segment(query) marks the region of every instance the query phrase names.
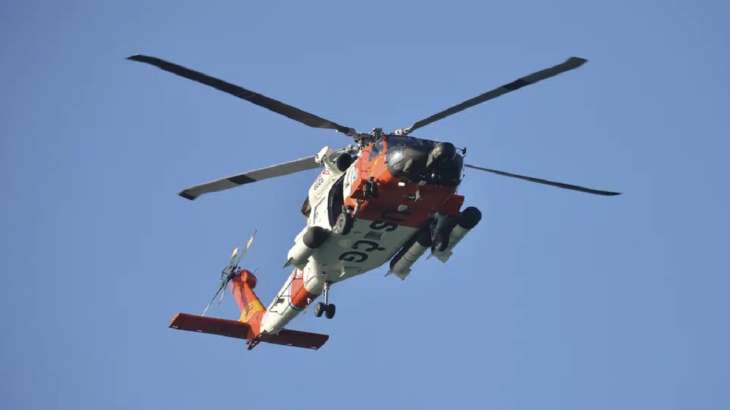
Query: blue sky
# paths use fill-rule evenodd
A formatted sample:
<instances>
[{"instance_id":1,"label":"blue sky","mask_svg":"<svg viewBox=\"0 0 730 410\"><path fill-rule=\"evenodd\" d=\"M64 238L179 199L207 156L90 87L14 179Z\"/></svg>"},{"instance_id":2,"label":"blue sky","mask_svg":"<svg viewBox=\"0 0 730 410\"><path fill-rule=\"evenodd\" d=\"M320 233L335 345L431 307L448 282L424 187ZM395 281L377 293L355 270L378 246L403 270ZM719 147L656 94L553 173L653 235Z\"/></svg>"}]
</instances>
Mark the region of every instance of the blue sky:
<instances>
[{"instance_id":1,"label":"blue sky","mask_svg":"<svg viewBox=\"0 0 730 410\"><path fill-rule=\"evenodd\" d=\"M0 341L0 407L9 409L306 408L440 408L561 409L728 408L728 233L730 229L728 184L729 6L720 1L512 2L397 2L246 4L230 2L5 2L0 7L3 91L0 95L0 171L4 178L0 217L3 282L0 299L5 324ZM590 59L583 68L508 95L420 130L416 135L468 146L470 163L623 192L621 197L601 198L469 171L459 191L485 214L482 224L460 245L449 264L421 260L405 283L384 275L384 268L333 288L338 317L329 322L304 313L291 327L331 334L330 342L318 352L263 345L249 353L235 340L171 331L166 324L175 311L200 312L215 289L218 272L232 248L257 227L259 236L246 262L259 273L259 293L267 304L289 272L281 269L289 245L303 223L298 211L313 171L187 202L175 195L181 188L217 177L311 154L325 145L338 146L348 141L333 132L311 129L224 94L123 58L135 53L153 54L240 84L358 129L397 128L500 84L575 55ZM237 316L230 298L214 311L225 318Z\"/></svg>"}]
</instances>

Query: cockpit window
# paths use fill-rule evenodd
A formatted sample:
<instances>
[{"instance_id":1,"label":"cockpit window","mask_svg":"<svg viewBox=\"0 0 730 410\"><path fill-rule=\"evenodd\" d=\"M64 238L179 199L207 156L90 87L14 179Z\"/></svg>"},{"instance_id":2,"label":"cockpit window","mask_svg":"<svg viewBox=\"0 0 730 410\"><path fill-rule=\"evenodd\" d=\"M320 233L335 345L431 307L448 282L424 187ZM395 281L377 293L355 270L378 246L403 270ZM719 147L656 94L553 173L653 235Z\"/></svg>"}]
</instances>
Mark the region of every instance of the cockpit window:
<instances>
[{"instance_id":1,"label":"cockpit window","mask_svg":"<svg viewBox=\"0 0 730 410\"><path fill-rule=\"evenodd\" d=\"M382 150L384 146L384 140L381 138L376 141L373 145L370 151L368 158L369 161L371 161L378 156L378 155Z\"/></svg>"},{"instance_id":2,"label":"cockpit window","mask_svg":"<svg viewBox=\"0 0 730 410\"><path fill-rule=\"evenodd\" d=\"M428 153L433 147L434 143L429 140L417 138L413 138L406 136L389 136L389 146L406 147L412 150L418 151L424 153Z\"/></svg>"},{"instance_id":3,"label":"cockpit window","mask_svg":"<svg viewBox=\"0 0 730 410\"><path fill-rule=\"evenodd\" d=\"M404 136L388 136L387 166L391 174L397 178L403 178L415 182L425 181L429 183L448 185L458 184L461 174L463 156L458 155L448 159L439 161L438 166L429 165L428 160L433 150L439 143L434 141Z\"/></svg>"}]
</instances>

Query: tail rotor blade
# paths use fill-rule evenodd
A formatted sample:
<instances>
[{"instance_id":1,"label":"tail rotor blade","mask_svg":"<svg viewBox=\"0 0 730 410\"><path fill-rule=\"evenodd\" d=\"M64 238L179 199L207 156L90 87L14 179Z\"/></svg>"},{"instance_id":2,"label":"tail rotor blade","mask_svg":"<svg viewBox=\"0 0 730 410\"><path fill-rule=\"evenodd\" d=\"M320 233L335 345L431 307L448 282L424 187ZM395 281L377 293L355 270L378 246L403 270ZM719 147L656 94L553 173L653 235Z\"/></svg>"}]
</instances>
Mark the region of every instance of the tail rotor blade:
<instances>
[{"instance_id":1,"label":"tail rotor blade","mask_svg":"<svg viewBox=\"0 0 730 410\"><path fill-rule=\"evenodd\" d=\"M228 282L227 280L225 283L225 284L221 290L219 292L218 303L220 304L223 300L225 296L225 290L227 286Z\"/></svg>"},{"instance_id":2,"label":"tail rotor blade","mask_svg":"<svg viewBox=\"0 0 730 410\"><path fill-rule=\"evenodd\" d=\"M247 241L242 251L238 254L235 265L232 266L237 266L239 261L245 256L246 256L249 250L252 246L257 232L258 231L254 230L251 236Z\"/></svg>"},{"instance_id":3,"label":"tail rotor blade","mask_svg":"<svg viewBox=\"0 0 730 410\"><path fill-rule=\"evenodd\" d=\"M242 257L244 257L252 246L257 232L255 229L251 236L247 241L243 248L237 247L233 249L228 265L221 271L221 283L214 295L204 309L202 315L205 316L210 307L218 300L218 303L221 303L225 295L225 289L229 283L238 272L238 265Z\"/></svg>"},{"instance_id":4,"label":"tail rotor blade","mask_svg":"<svg viewBox=\"0 0 730 410\"><path fill-rule=\"evenodd\" d=\"M201 316L205 316L207 312L211 306L219 296L222 292L222 291L225 287L226 283L226 281L222 282L220 286L212 298L209 302L204 309Z\"/></svg>"},{"instance_id":5,"label":"tail rotor blade","mask_svg":"<svg viewBox=\"0 0 730 410\"><path fill-rule=\"evenodd\" d=\"M207 312L209 309L212 303L212 301L208 303L204 309L201 315L202 316L206 316Z\"/></svg>"},{"instance_id":6,"label":"tail rotor blade","mask_svg":"<svg viewBox=\"0 0 730 410\"><path fill-rule=\"evenodd\" d=\"M226 278L222 280L220 285L214 295L204 309L201 316L205 316L209 309L217 299L219 299L218 304L222 301L225 292L224 292L230 280L230 277L226 277Z\"/></svg>"},{"instance_id":7,"label":"tail rotor blade","mask_svg":"<svg viewBox=\"0 0 730 410\"><path fill-rule=\"evenodd\" d=\"M249 239L246 244L246 250L250 249L256 236L257 231L256 228Z\"/></svg>"},{"instance_id":8,"label":"tail rotor blade","mask_svg":"<svg viewBox=\"0 0 730 410\"><path fill-rule=\"evenodd\" d=\"M241 257L241 254L238 247L237 247L233 249L229 262L228 266L230 267L237 266L239 261Z\"/></svg>"}]
</instances>

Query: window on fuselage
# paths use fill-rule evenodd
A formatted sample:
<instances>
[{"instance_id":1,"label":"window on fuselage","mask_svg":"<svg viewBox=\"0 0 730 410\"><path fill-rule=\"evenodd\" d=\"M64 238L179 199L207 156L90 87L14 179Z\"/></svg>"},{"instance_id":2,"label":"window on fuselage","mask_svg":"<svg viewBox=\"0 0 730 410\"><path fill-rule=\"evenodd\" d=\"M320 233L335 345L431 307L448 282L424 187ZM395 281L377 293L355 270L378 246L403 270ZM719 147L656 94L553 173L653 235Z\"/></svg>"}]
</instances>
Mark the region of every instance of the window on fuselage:
<instances>
[{"instance_id":1,"label":"window on fuselage","mask_svg":"<svg viewBox=\"0 0 730 410\"><path fill-rule=\"evenodd\" d=\"M343 174L332 187L328 195L328 213L330 225L333 228L339 216L343 209L344 199L344 194L343 190L344 180L345 176Z\"/></svg>"}]
</instances>

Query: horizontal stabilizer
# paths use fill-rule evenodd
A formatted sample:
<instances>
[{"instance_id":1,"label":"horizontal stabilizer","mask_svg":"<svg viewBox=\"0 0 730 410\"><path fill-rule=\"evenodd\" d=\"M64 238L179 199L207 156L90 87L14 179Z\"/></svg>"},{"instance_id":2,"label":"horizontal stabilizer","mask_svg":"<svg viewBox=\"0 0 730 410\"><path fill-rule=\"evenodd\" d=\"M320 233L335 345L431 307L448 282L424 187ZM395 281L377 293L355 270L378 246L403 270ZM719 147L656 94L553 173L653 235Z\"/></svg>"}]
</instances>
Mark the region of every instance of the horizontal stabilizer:
<instances>
[{"instance_id":1,"label":"horizontal stabilizer","mask_svg":"<svg viewBox=\"0 0 730 410\"><path fill-rule=\"evenodd\" d=\"M170 324L170 327L175 329L207 333L236 338L248 340L250 337L250 327L245 323L239 321L208 317L182 313L177 313Z\"/></svg>"},{"instance_id":2,"label":"horizontal stabilizer","mask_svg":"<svg viewBox=\"0 0 730 410\"><path fill-rule=\"evenodd\" d=\"M329 337L328 335L286 329L282 329L277 335L266 335L261 338L261 341L269 343L290 346L306 348L317 350L323 345L325 344Z\"/></svg>"},{"instance_id":3,"label":"horizontal stabilizer","mask_svg":"<svg viewBox=\"0 0 730 410\"><path fill-rule=\"evenodd\" d=\"M196 332L213 334L247 340L251 341L253 337L249 325L240 321L208 317L183 313L177 313L170 324L171 328ZM299 347L317 350L326 343L329 337L328 335L286 329L282 329L277 335L262 335L257 341L287 346Z\"/></svg>"}]
</instances>

